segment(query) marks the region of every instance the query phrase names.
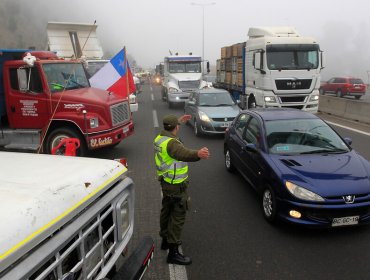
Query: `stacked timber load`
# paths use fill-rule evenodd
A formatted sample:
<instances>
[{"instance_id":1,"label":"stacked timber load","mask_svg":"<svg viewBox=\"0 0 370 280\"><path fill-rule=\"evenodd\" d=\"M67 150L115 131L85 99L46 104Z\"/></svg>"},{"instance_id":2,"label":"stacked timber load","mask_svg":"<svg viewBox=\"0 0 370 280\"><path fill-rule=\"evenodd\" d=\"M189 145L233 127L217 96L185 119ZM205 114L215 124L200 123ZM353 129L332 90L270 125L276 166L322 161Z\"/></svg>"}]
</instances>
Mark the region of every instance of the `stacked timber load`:
<instances>
[{"instance_id":1,"label":"stacked timber load","mask_svg":"<svg viewBox=\"0 0 370 280\"><path fill-rule=\"evenodd\" d=\"M239 43L232 45L232 71L233 69L232 76L232 85L235 86L239 86L237 87L243 86L243 50L245 46L245 42L241 43Z\"/></svg>"},{"instance_id":2,"label":"stacked timber load","mask_svg":"<svg viewBox=\"0 0 370 280\"><path fill-rule=\"evenodd\" d=\"M217 83L227 84L229 88L234 87L239 87L243 86L243 51L245 46L245 42L227 46L221 48L221 58L217 62Z\"/></svg>"}]
</instances>

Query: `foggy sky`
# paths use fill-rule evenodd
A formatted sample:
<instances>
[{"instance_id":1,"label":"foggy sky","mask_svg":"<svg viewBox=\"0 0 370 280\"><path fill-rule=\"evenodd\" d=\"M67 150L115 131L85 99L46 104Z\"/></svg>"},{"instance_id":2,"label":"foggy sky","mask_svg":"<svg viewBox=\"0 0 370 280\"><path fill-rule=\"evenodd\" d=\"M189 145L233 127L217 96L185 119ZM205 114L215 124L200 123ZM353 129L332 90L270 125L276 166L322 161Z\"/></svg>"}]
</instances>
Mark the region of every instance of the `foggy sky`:
<instances>
[{"instance_id":1,"label":"foggy sky","mask_svg":"<svg viewBox=\"0 0 370 280\"><path fill-rule=\"evenodd\" d=\"M169 54L169 50L181 53L194 52L192 53L202 55L202 7L190 3L217 3L204 8L205 36L205 59L214 65L219 57L221 47L240 42L246 41L249 27L256 26L294 26L302 36L310 36L316 38L325 54L326 66L322 73L323 81L335 75L348 75L360 77L368 82L367 70L370 70L370 0L355 0L346 4L333 0L312 0L308 1L298 0L270 0L258 1L236 0L113 0L32 0L17 0L26 6L33 5L31 9L39 12L38 16L33 16L29 21L54 21L88 23L93 23L96 19L98 27L97 32L106 54L113 54L125 46L138 64L144 67L153 67L164 59L162 58ZM6 39L0 37L0 42Z\"/></svg>"}]
</instances>

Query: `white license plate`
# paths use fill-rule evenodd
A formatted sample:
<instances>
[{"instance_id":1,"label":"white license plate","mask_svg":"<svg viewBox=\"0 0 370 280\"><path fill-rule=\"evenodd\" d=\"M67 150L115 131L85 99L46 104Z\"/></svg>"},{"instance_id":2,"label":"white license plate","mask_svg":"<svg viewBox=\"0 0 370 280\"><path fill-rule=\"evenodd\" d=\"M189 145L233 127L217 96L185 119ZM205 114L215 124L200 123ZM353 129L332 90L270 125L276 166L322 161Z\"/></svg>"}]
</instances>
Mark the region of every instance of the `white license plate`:
<instances>
[{"instance_id":1,"label":"white license plate","mask_svg":"<svg viewBox=\"0 0 370 280\"><path fill-rule=\"evenodd\" d=\"M358 224L359 220L359 216L347 216L349 217L334 218L332 222L332 227L343 226L350 225L354 225Z\"/></svg>"},{"instance_id":2,"label":"white license plate","mask_svg":"<svg viewBox=\"0 0 370 280\"><path fill-rule=\"evenodd\" d=\"M123 133L125 133L129 131L129 127L124 127L123 129Z\"/></svg>"},{"instance_id":3,"label":"white license plate","mask_svg":"<svg viewBox=\"0 0 370 280\"><path fill-rule=\"evenodd\" d=\"M230 125L230 123L228 122L224 122L226 123L221 123L221 127L229 127Z\"/></svg>"}]
</instances>

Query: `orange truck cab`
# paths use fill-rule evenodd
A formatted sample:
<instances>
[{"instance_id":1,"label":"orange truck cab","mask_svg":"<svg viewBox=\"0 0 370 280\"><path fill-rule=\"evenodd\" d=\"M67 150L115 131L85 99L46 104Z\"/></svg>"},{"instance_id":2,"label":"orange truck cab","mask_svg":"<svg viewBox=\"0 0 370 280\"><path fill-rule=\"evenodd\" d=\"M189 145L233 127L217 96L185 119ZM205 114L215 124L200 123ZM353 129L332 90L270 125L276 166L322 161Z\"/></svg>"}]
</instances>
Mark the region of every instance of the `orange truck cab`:
<instances>
[{"instance_id":1,"label":"orange truck cab","mask_svg":"<svg viewBox=\"0 0 370 280\"><path fill-rule=\"evenodd\" d=\"M83 65L79 60L66 60L58 58L54 52L44 51L12 50L0 50L0 147L7 149L42 151L49 154L64 138L78 138L81 143L76 155L84 156L88 151L108 146L114 146L133 133L134 129L128 100L111 92L90 87Z\"/></svg>"}]
</instances>

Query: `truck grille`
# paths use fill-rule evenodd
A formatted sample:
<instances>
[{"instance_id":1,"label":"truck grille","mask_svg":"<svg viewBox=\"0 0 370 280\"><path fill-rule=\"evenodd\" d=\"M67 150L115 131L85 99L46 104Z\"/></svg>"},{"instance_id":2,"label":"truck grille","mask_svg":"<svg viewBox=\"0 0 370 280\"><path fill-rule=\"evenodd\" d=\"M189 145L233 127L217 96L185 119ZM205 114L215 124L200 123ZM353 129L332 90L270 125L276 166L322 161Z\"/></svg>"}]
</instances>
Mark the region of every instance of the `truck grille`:
<instances>
[{"instance_id":1,"label":"truck grille","mask_svg":"<svg viewBox=\"0 0 370 280\"><path fill-rule=\"evenodd\" d=\"M179 81L179 88L183 90L193 90L198 89L200 85L200 81L198 80L194 80L196 81Z\"/></svg>"},{"instance_id":2,"label":"truck grille","mask_svg":"<svg viewBox=\"0 0 370 280\"><path fill-rule=\"evenodd\" d=\"M113 126L117 126L128 122L130 119L130 114L129 105L127 101L121 103L113 105L110 108L112 120L112 124Z\"/></svg>"},{"instance_id":3,"label":"truck grille","mask_svg":"<svg viewBox=\"0 0 370 280\"><path fill-rule=\"evenodd\" d=\"M312 79L278 79L280 80L275 80L275 82L277 90L293 90L310 89L312 81Z\"/></svg>"},{"instance_id":4,"label":"truck grille","mask_svg":"<svg viewBox=\"0 0 370 280\"><path fill-rule=\"evenodd\" d=\"M88 223L63 247L58 251L35 272L27 279L45 279L49 280L64 279L94 279L101 270L108 262L112 256L117 242L116 238L117 232L117 228L114 209L113 205L109 205L97 215Z\"/></svg>"},{"instance_id":5,"label":"truck grille","mask_svg":"<svg viewBox=\"0 0 370 280\"><path fill-rule=\"evenodd\" d=\"M306 96L281 96L279 97L282 103L300 103L305 102Z\"/></svg>"}]
</instances>

